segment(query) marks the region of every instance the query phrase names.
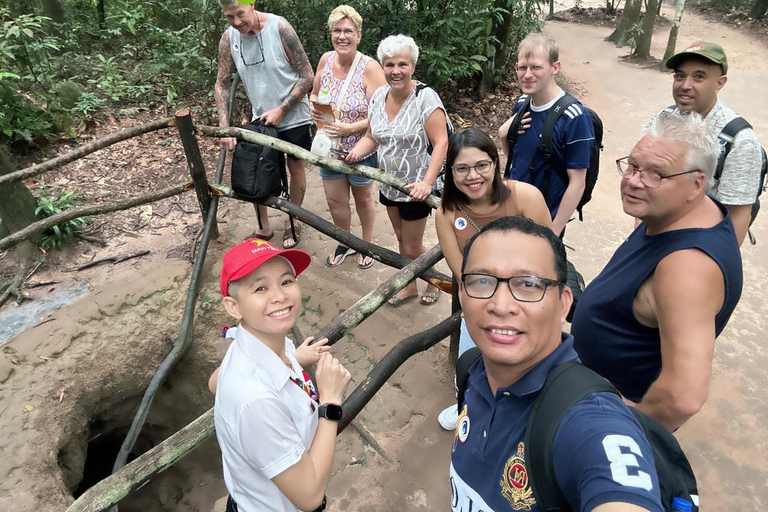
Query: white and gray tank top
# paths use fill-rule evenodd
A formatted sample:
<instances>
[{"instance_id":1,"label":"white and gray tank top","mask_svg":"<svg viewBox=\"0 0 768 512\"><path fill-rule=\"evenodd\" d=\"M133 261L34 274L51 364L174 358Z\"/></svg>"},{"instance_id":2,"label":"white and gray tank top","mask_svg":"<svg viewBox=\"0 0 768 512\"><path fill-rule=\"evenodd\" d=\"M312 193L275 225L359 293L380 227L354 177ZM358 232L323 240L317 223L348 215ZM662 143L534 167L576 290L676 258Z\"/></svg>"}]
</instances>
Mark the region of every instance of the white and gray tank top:
<instances>
[{"instance_id":1,"label":"white and gray tank top","mask_svg":"<svg viewBox=\"0 0 768 512\"><path fill-rule=\"evenodd\" d=\"M232 27L228 27L232 57L239 75L244 84L247 95L252 105L252 120L258 118L265 112L279 106L292 90L300 77L291 65L284 50L279 30L280 17L269 13L260 33L255 36L245 36ZM281 131L311 123L308 98L304 96L301 101L286 113L277 128Z\"/></svg>"}]
</instances>

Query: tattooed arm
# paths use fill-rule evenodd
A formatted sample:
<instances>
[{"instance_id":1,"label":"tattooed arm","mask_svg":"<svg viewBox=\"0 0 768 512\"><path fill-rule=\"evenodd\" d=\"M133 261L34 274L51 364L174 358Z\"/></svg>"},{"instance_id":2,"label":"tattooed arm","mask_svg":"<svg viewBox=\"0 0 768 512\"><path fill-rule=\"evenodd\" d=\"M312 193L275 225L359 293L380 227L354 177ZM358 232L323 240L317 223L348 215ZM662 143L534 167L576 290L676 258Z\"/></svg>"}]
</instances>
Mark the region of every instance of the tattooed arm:
<instances>
[{"instance_id":1,"label":"tattooed arm","mask_svg":"<svg viewBox=\"0 0 768 512\"><path fill-rule=\"evenodd\" d=\"M264 113L261 118L268 124L278 125L286 113L303 99L312 90L314 75L313 71L303 47L294 29L284 18L280 18L279 29L284 50L290 64L300 77L289 94L278 107Z\"/></svg>"},{"instance_id":2,"label":"tattooed arm","mask_svg":"<svg viewBox=\"0 0 768 512\"><path fill-rule=\"evenodd\" d=\"M230 94L231 80L231 76L235 69L235 65L232 59L229 31L225 30L221 37L219 44L218 69L217 77L215 85L215 99L219 120L219 127L229 127L228 107ZM227 150L233 149L236 143L236 138L220 138L220 147Z\"/></svg>"}]
</instances>

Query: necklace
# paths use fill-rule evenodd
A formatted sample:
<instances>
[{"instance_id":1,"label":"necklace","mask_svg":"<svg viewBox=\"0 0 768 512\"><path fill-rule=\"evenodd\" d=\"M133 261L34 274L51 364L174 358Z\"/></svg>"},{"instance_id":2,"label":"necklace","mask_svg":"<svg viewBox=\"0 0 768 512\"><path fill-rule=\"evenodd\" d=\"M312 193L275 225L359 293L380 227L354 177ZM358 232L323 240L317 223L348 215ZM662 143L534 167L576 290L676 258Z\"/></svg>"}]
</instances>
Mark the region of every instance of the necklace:
<instances>
[{"instance_id":1,"label":"necklace","mask_svg":"<svg viewBox=\"0 0 768 512\"><path fill-rule=\"evenodd\" d=\"M457 202L456 204L458 208L462 214L476 231L480 232L481 230L477 225L465 211L461 205L461 204Z\"/></svg>"}]
</instances>

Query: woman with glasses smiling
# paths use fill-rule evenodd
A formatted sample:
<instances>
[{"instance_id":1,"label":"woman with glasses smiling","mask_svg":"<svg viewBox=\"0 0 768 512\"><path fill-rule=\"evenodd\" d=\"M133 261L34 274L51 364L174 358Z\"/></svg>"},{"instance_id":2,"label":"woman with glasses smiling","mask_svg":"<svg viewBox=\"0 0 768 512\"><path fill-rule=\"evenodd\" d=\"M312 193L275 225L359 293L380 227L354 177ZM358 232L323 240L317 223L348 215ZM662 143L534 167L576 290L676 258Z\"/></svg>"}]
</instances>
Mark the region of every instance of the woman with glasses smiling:
<instances>
[{"instance_id":1,"label":"woman with glasses smiling","mask_svg":"<svg viewBox=\"0 0 768 512\"><path fill-rule=\"evenodd\" d=\"M495 143L486 133L473 127L450 136L446 162L445 183L441 207L437 211L435 224L440 245L446 260L456 280L460 278L464 249L469 239L490 222L506 216L519 216L526 217L541 225L552 228L551 216L541 192L530 184L502 178L498 153ZM454 430L458 415L457 405L453 404L439 414L438 421L445 430ZM462 318L459 346L459 355L474 345ZM526 283L510 283L510 289L523 293ZM474 284L481 289L481 280Z\"/></svg>"},{"instance_id":2,"label":"woman with glasses smiling","mask_svg":"<svg viewBox=\"0 0 768 512\"><path fill-rule=\"evenodd\" d=\"M341 137L342 148L346 153L364 136L368 128L368 106L374 92L386 83L382 67L373 59L356 51L361 39L362 18L355 9L347 5L340 5L331 12L328 21L333 51L325 53L318 63L310 99L314 103L332 105L337 118L336 122L327 124L323 129L330 137ZM350 190L354 196L356 210L360 220L363 240L371 243L375 216L372 180L365 178L320 168L326 199L334 224L347 232L351 229ZM356 251L342 245L337 245L336 249L326 260L326 266L333 267L341 265L347 256L352 255ZM371 267L374 261L370 256L359 254L357 261L358 268L365 269ZM376 168L378 164L375 152L359 164ZM322 122L322 112L312 107L311 114L315 122Z\"/></svg>"}]
</instances>

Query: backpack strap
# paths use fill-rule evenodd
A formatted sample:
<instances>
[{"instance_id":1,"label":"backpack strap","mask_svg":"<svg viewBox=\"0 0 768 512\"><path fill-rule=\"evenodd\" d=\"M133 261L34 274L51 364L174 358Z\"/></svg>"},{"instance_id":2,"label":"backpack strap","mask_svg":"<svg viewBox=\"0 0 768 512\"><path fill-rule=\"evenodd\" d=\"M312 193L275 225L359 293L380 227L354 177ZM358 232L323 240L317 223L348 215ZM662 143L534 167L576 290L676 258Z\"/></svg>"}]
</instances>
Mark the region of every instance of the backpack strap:
<instances>
[{"instance_id":1,"label":"backpack strap","mask_svg":"<svg viewBox=\"0 0 768 512\"><path fill-rule=\"evenodd\" d=\"M481 355L480 350L476 347L472 347L463 353L459 358L456 365L456 374L457 400L459 411L460 411L463 405L468 378L469 369Z\"/></svg>"},{"instance_id":2,"label":"backpack strap","mask_svg":"<svg viewBox=\"0 0 768 512\"><path fill-rule=\"evenodd\" d=\"M526 464L530 485L539 508L543 512L570 511L571 507L560 489L555 477L553 461L553 445L557 429L562 419L571 407L591 393L602 392L619 393L608 381L576 361L569 361L554 368L549 374L534 404L529 417L525 434Z\"/></svg>"},{"instance_id":3,"label":"backpack strap","mask_svg":"<svg viewBox=\"0 0 768 512\"><path fill-rule=\"evenodd\" d=\"M753 127L742 117L736 117L725 125L718 135L723 150L722 150L718 159L717 165L714 177L715 181L719 181L723 171L725 161L732 148L733 142L736 135L743 129Z\"/></svg>"},{"instance_id":4,"label":"backpack strap","mask_svg":"<svg viewBox=\"0 0 768 512\"><path fill-rule=\"evenodd\" d=\"M553 165L552 161L553 151L553 138L554 128L558 120L565 110L578 101L578 100L566 92L549 110L544 125L541 136L542 143L541 148L544 158L544 180L542 193L546 197L549 191L551 170L557 172L564 181L568 182L567 170L558 166Z\"/></svg>"},{"instance_id":5,"label":"backpack strap","mask_svg":"<svg viewBox=\"0 0 768 512\"><path fill-rule=\"evenodd\" d=\"M519 131L521 127L521 119L525 113L530 109L531 97L527 96L520 108L516 113L507 133L507 140L509 148L509 153L503 176L506 178L510 177L511 168L513 159L513 151L519 135Z\"/></svg>"}]
</instances>

